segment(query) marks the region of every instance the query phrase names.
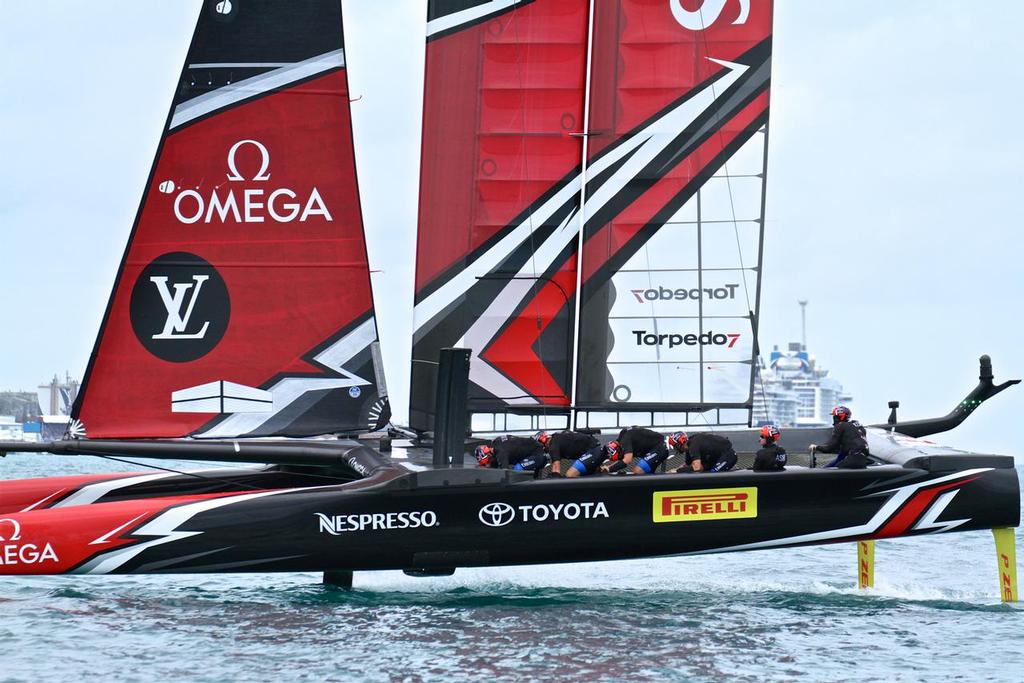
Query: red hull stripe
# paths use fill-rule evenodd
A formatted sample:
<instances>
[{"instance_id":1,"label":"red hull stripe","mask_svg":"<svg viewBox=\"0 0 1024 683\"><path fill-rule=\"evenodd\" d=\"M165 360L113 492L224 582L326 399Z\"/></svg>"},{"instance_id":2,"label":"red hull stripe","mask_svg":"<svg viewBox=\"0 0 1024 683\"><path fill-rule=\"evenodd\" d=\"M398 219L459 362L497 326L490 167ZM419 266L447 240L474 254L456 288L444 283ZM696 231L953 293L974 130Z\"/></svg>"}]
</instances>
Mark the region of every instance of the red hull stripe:
<instances>
[{"instance_id":1,"label":"red hull stripe","mask_svg":"<svg viewBox=\"0 0 1024 683\"><path fill-rule=\"evenodd\" d=\"M977 478L973 477L967 479L959 480L931 488L922 490L914 495L873 537L882 538L898 536L903 534L919 519L939 494L944 491L962 486Z\"/></svg>"}]
</instances>

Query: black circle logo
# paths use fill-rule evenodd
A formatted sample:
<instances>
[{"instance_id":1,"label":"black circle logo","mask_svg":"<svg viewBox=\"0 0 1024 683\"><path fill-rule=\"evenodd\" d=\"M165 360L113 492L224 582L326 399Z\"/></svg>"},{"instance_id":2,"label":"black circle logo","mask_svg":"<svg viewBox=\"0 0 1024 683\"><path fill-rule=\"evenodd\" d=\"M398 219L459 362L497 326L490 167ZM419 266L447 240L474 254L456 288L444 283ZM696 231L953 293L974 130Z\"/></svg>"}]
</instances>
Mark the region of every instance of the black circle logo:
<instances>
[{"instance_id":1,"label":"black circle logo","mask_svg":"<svg viewBox=\"0 0 1024 683\"><path fill-rule=\"evenodd\" d=\"M133 287L130 304L130 315L133 329L138 339L148 351L162 360L179 363L193 361L212 351L226 332L230 315L230 298L224 280L212 265L198 256L184 252L173 252L158 257L143 270Z\"/></svg>"}]
</instances>

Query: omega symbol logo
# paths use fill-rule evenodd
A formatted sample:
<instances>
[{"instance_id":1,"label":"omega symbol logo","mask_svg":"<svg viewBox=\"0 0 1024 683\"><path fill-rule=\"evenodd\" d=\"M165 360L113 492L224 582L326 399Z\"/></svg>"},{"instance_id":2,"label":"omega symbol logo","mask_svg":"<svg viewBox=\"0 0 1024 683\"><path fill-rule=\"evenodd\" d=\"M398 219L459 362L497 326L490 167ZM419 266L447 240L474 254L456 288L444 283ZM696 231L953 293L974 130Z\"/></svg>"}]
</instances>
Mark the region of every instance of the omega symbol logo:
<instances>
[{"instance_id":1,"label":"omega symbol logo","mask_svg":"<svg viewBox=\"0 0 1024 683\"><path fill-rule=\"evenodd\" d=\"M225 333L230 315L230 301L226 284L217 270L209 263L198 256L185 252L175 252L162 255L149 264L138 277L133 288L130 303L130 317L136 337L151 354L170 362L188 362L201 357L213 350Z\"/></svg>"},{"instance_id":2,"label":"omega symbol logo","mask_svg":"<svg viewBox=\"0 0 1024 683\"><path fill-rule=\"evenodd\" d=\"M0 542L5 541L18 541L21 537L21 530L20 523L16 520L8 518L0 519L0 525L10 525L11 530L10 535L6 537L0 534Z\"/></svg>"},{"instance_id":3,"label":"omega symbol logo","mask_svg":"<svg viewBox=\"0 0 1024 683\"><path fill-rule=\"evenodd\" d=\"M271 179L268 172L270 161L269 151L261 142L250 139L245 139L237 142L230 148L227 158L227 163L230 173L226 174L229 181L243 181L247 179L238 171L236 164L236 153L241 146L248 144L256 147L261 155L261 164L259 170L251 179L255 181L265 181Z\"/></svg>"},{"instance_id":4,"label":"omega symbol logo","mask_svg":"<svg viewBox=\"0 0 1024 683\"><path fill-rule=\"evenodd\" d=\"M199 184L189 188L183 187L176 180L166 179L156 184L156 190L162 194L173 196L172 210L177 220L184 225L196 225L274 224L332 222L333 217L318 186L284 186L279 176L274 184L270 183L271 153L263 142L253 139L241 139L232 144L226 155L226 182L210 187Z\"/></svg>"},{"instance_id":5,"label":"omega symbol logo","mask_svg":"<svg viewBox=\"0 0 1024 683\"><path fill-rule=\"evenodd\" d=\"M491 527L499 527L504 526L512 522L515 516L515 510L511 505L501 502L494 502L486 505L481 508L478 514L479 520L484 524Z\"/></svg>"},{"instance_id":6,"label":"omega symbol logo","mask_svg":"<svg viewBox=\"0 0 1024 683\"><path fill-rule=\"evenodd\" d=\"M704 0L701 6L694 10L688 10L683 7L682 0L669 0L670 8L674 17L679 24L692 31L701 31L707 29L718 20L729 0ZM736 25L745 24L748 18L750 9L750 0L740 0L740 14L732 23Z\"/></svg>"}]
</instances>

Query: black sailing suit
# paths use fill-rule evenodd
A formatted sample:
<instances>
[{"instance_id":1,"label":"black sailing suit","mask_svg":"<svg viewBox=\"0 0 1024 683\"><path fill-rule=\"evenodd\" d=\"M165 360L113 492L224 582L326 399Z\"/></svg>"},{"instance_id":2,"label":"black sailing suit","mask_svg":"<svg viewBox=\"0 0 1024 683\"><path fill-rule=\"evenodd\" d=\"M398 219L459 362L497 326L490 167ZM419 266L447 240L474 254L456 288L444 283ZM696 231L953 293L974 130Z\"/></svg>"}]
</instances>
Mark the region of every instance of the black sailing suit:
<instances>
[{"instance_id":1,"label":"black sailing suit","mask_svg":"<svg viewBox=\"0 0 1024 683\"><path fill-rule=\"evenodd\" d=\"M668 452L663 435L655 431L639 427L632 427L621 430L618 437L619 452L624 455L632 452L634 460L634 465L648 474L652 473L668 459ZM612 471L623 468L624 464L619 461L613 466Z\"/></svg>"},{"instance_id":2,"label":"black sailing suit","mask_svg":"<svg viewBox=\"0 0 1024 683\"><path fill-rule=\"evenodd\" d=\"M868 451L866 437L866 430L856 421L841 421L834 424L829 441L817 447L818 451L825 453L838 453L837 457L825 467L860 469L866 468L868 461Z\"/></svg>"},{"instance_id":3,"label":"black sailing suit","mask_svg":"<svg viewBox=\"0 0 1024 683\"><path fill-rule=\"evenodd\" d=\"M563 459L574 461L579 458L590 449L598 445L598 441L593 435L572 431L563 431L551 435L547 448L552 463L557 462Z\"/></svg>"},{"instance_id":4,"label":"black sailing suit","mask_svg":"<svg viewBox=\"0 0 1024 683\"><path fill-rule=\"evenodd\" d=\"M576 460L572 463L571 467L577 470L581 476L590 475L596 473L599 467L607 461L609 456L607 446L603 444L598 444L589 449Z\"/></svg>"},{"instance_id":5,"label":"black sailing suit","mask_svg":"<svg viewBox=\"0 0 1024 683\"><path fill-rule=\"evenodd\" d=\"M787 454L784 448L773 443L767 445L756 452L752 470L761 472L772 471L784 471L787 460Z\"/></svg>"},{"instance_id":6,"label":"black sailing suit","mask_svg":"<svg viewBox=\"0 0 1024 683\"><path fill-rule=\"evenodd\" d=\"M730 440L723 436L709 432L699 432L690 436L687 442L686 467L691 467L694 460L699 459L705 472L716 472L727 471L733 468L738 460L732 444Z\"/></svg>"},{"instance_id":7,"label":"black sailing suit","mask_svg":"<svg viewBox=\"0 0 1024 683\"><path fill-rule=\"evenodd\" d=\"M548 462L542 446L539 442L532 438L505 435L495 438L492 442L495 454L491 462L492 467L522 471L531 471L536 478Z\"/></svg>"}]
</instances>

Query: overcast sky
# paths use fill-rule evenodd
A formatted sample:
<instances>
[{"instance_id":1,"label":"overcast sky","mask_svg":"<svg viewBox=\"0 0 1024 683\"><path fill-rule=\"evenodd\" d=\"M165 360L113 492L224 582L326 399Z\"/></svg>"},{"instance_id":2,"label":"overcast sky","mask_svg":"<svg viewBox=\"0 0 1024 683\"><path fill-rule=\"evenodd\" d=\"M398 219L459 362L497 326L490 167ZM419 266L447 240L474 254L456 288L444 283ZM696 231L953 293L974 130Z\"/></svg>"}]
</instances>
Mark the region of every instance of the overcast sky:
<instances>
[{"instance_id":1,"label":"overcast sky","mask_svg":"<svg viewBox=\"0 0 1024 683\"><path fill-rule=\"evenodd\" d=\"M799 298L808 298L808 341L812 352L854 396L857 416L868 421L885 420L887 399L901 399L906 418L944 414L976 383L978 355L993 355L997 379L1024 376L1020 318L1024 287L1020 197L1024 186L1024 136L1020 131L1024 4L1018 1L777 0L776 8L761 341L764 350L800 338ZM0 284L3 324L0 336L0 389L29 389L63 370L82 376L141 195L198 11L197 1L94 0L89 2L0 2ZM398 418L406 415L425 12L425 0L346 0L346 57L351 85L360 188L378 303L378 315L391 392ZM1019 454L1017 428L1024 413L1024 388L1002 394L942 442L978 450Z\"/></svg>"}]
</instances>

